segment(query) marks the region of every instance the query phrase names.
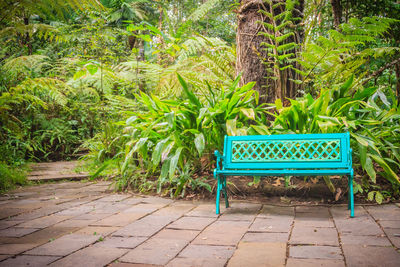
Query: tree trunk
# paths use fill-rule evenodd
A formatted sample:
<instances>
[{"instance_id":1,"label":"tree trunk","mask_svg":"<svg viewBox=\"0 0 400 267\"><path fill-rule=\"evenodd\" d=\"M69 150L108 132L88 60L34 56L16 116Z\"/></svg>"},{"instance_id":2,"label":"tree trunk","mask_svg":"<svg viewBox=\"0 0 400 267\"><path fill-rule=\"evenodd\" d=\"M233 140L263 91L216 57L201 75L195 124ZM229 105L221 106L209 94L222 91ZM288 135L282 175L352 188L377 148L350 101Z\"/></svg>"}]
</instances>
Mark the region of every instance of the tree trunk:
<instances>
[{"instance_id":1,"label":"tree trunk","mask_svg":"<svg viewBox=\"0 0 400 267\"><path fill-rule=\"evenodd\" d=\"M333 17L334 21L334 27L337 29L335 30L339 30L339 25L341 24L342 12L341 0L331 0L332 10Z\"/></svg>"},{"instance_id":2,"label":"tree trunk","mask_svg":"<svg viewBox=\"0 0 400 267\"><path fill-rule=\"evenodd\" d=\"M284 99L286 97L292 98L296 96L298 85L292 81L300 79L299 75L292 68L280 69L286 65L280 65L279 61L275 60L268 54L267 49L263 48L262 43L274 44L272 39L258 33L263 32L274 34L271 29L267 28L259 22L263 21L270 24L274 24L276 22L258 11L263 10L276 15L284 11L284 7L282 5L273 10L268 4L261 0L242 0L238 12L238 24L236 41L237 43L237 53L236 70L237 74L242 73L240 84L241 85L254 81L256 82L254 89L260 93L260 102L265 103L272 103L278 98ZM299 0L293 13L297 17L303 17L304 0ZM304 37L304 32L296 30L294 36L287 42L294 42L300 44ZM276 59L280 52L273 48L269 53L274 54ZM293 27L298 28L301 21L295 21ZM296 63L290 63L299 70L300 66ZM273 3L283 2L286 0L274 0ZM268 71L267 68L272 66L272 70ZM296 54L297 51L291 51Z\"/></svg>"},{"instance_id":3,"label":"tree trunk","mask_svg":"<svg viewBox=\"0 0 400 267\"><path fill-rule=\"evenodd\" d=\"M266 86L267 88L267 81L265 77L268 75L267 71L263 63L263 58L267 58L267 52L260 49L261 43L266 41L264 36L258 35L262 27L257 21L261 21L263 16L258 12L261 7L262 0L242 0L241 5L238 11L238 23L236 40L237 46L237 52L236 69L237 75L242 74L240 81L241 86L252 81L256 82L254 89L258 91L261 96L265 96L267 93ZM275 98L275 95L269 94L269 99ZM262 97L264 103L266 98Z\"/></svg>"}]
</instances>

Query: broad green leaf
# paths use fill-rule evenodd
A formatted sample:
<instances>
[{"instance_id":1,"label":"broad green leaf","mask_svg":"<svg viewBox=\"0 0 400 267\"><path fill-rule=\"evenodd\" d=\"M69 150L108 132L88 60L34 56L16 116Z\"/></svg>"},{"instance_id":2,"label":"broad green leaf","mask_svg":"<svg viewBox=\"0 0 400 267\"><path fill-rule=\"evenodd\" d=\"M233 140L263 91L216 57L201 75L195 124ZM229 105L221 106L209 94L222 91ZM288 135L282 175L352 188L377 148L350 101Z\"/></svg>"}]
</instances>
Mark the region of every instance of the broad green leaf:
<instances>
[{"instance_id":1,"label":"broad green leaf","mask_svg":"<svg viewBox=\"0 0 400 267\"><path fill-rule=\"evenodd\" d=\"M358 143L359 151L360 160L362 168L365 169L367 154L367 147L363 145L360 143Z\"/></svg>"},{"instance_id":2,"label":"broad green leaf","mask_svg":"<svg viewBox=\"0 0 400 267\"><path fill-rule=\"evenodd\" d=\"M169 139L169 137L167 138L162 140L158 142L156 146L153 151L152 156L152 160L154 167L154 168L160 163L161 159L162 152L165 144Z\"/></svg>"},{"instance_id":3,"label":"broad green leaf","mask_svg":"<svg viewBox=\"0 0 400 267\"><path fill-rule=\"evenodd\" d=\"M383 199L384 199L382 194L378 191L377 191L375 195L375 199L378 204L382 204Z\"/></svg>"},{"instance_id":4,"label":"broad green leaf","mask_svg":"<svg viewBox=\"0 0 400 267\"><path fill-rule=\"evenodd\" d=\"M373 183L376 183L376 173L373 166L373 163L370 157L368 156L367 155L365 165L365 169L370 177Z\"/></svg>"},{"instance_id":5,"label":"broad green leaf","mask_svg":"<svg viewBox=\"0 0 400 267\"><path fill-rule=\"evenodd\" d=\"M278 112L281 113L283 109L282 100L279 98L275 100L275 105Z\"/></svg>"},{"instance_id":6,"label":"broad green leaf","mask_svg":"<svg viewBox=\"0 0 400 267\"><path fill-rule=\"evenodd\" d=\"M86 68L92 76L93 75L98 71L98 66L93 64L88 64L87 66L86 64Z\"/></svg>"},{"instance_id":7,"label":"broad green leaf","mask_svg":"<svg viewBox=\"0 0 400 267\"><path fill-rule=\"evenodd\" d=\"M199 133L201 134L196 134L195 137L195 145L198 152L201 157L203 151L205 147L205 139L203 133Z\"/></svg>"},{"instance_id":8,"label":"broad green leaf","mask_svg":"<svg viewBox=\"0 0 400 267\"><path fill-rule=\"evenodd\" d=\"M174 140L173 142L172 140L171 142L164 146L164 148L162 152L161 159L162 162L166 160L171 150L175 144Z\"/></svg>"},{"instance_id":9,"label":"broad green leaf","mask_svg":"<svg viewBox=\"0 0 400 267\"><path fill-rule=\"evenodd\" d=\"M396 173L395 173L385 161L384 159L376 155L370 155L370 157L382 167L392 183L395 184L400 185L400 180Z\"/></svg>"},{"instance_id":10,"label":"broad green leaf","mask_svg":"<svg viewBox=\"0 0 400 267\"><path fill-rule=\"evenodd\" d=\"M352 74L348 80L341 86L339 90L340 94L340 96L341 98L345 96L349 89L350 89L354 79L354 74Z\"/></svg>"},{"instance_id":11,"label":"broad green leaf","mask_svg":"<svg viewBox=\"0 0 400 267\"><path fill-rule=\"evenodd\" d=\"M255 114L254 109L250 108L241 108L240 110L244 116L245 115L248 118L254 120L255 120Z\"/></svg>"},{"instance_id":12,"label":"broad green leaf","mask_svg":"<svg viewBox=\"0 0 400 267\"><path fill-rule=\"evenodd\" d=\"M369 201L373 201L374 199L374 197L375 191L372 191L368 193L368 199Z\"/></svg>"},{"instance_id":13,"label":"broad green leaf","mask_svg":"<svg viewBox=\"0 0 400 267\"><path fill-rule=\"evenodd\" d=\"M185 80L178 74L177 75L178 79L180 83L181 84L184 91L191 103L197 106L197 107L201 107L201 104L197 97L196 97L192 91L190 91L188 86Z\"/></svg>"},{"instance_id":14,"label":"broad green leaf","mask_svg":"<svg viewBox=\"0 0 400 267\"><path fill-rule=\"evenodd\" d=\"M250 127L252 127L258 134L263 135L269 135L271 134L267 126L263 125L250 125Z\"/></svg>"},{"instance_id":15,"label":"broad green leaf","mask_svg":"<svg viewBox=\"0 0 400 267\"><path fill-rule=\"evenodd\" d=\"M171 159L170 165L169 168L169 179L172 180L174 176L177 165L179 161L180 156L183 149L183 147L179 147L176 151L174 155Z\"/></svg>"},{"instance_id":16,"label":"broad green leaf","mask_svg":"<svg viewBox=\"0 0 400 267\"><path fill-rule=\"evenodd\" d=\"M236 119L231 119L233 120L227 120L226 123L227 134L230 136L235 136L236 134Z\"/></svg>"},{"instance_id":17,"label":"broad green leaf","mask_svg":"<svg viewBox=\"0 0 400 267\"><path fill-rule=\"evenodd\" d=\"M76 80L84 76L85 74L86 76L86 71L84 70L80 70L78 71L74 74L73 79Z\"/></svg>"}]
</instances>

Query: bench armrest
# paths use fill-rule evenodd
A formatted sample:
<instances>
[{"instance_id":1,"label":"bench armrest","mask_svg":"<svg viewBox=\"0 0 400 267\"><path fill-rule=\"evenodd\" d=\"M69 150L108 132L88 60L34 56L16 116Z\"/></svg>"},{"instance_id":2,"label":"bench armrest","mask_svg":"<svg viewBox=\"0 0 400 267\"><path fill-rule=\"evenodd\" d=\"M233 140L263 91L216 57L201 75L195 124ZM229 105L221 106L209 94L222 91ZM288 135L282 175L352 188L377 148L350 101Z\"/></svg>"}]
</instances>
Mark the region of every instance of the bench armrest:
<instances>
[{"instance_id":1,"label":"bench armrest","mask_svg":"<svg viewBox=\"0 0 400 267\"><path fill-rule=\"evenodd\" d=\"M351 148L349 150L349 167L352 168L352 152L353 152Z\"/></svg>"},{"instance_id":2,"label":"bench armrest","mask_svg":"<svg viewBox=\"0 0 400 267\"><path fill-rule=\"evenodd\" d=\"M214 176L215 180L217 178L217 174L216 172L217 170L221 170L221 164L220 166L221 162L223 165L223 155L221 155L221 153L217 150L216 149L214 153L216 157L216 168L214 170Z\"/></svg>"}]
</instances>

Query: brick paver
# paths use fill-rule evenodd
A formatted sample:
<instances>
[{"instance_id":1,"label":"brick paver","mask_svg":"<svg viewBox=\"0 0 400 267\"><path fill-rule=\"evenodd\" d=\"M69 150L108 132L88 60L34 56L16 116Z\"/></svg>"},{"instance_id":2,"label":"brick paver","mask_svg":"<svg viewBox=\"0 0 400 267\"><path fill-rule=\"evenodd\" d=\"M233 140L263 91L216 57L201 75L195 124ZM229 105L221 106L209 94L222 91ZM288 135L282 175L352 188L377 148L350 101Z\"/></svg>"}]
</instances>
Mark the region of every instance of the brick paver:
<instances>
[{"instance_id":1,"label":"brick paver","mask_svg":"<svg viewBox=\"0 0 400 267\"><path fill-rule=\"evenodd\" d=\"M221 205L221 215L216 215L214 201L182 201L150 196L143 196L126 193L110 193L109 182L62 182L21 188L0 197L0 266L78 266L111 266L115 267L196 266L218 267L231 266L307 266L349 267L356 266L400 266L400 207L398 203L376 206L356 205L354 218L350 218L346 205L318 206L277 206L268 204L233 201L228 209Z\"/></svg>"}]
</instances>

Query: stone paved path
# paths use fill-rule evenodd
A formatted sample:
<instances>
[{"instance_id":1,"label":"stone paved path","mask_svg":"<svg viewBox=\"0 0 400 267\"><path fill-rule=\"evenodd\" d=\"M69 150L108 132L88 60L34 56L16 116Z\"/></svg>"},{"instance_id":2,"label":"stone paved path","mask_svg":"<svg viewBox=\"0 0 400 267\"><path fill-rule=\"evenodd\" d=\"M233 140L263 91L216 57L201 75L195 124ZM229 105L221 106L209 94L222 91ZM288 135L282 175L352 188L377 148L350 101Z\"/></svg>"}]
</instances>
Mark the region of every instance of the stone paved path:
<instances>
[{"instance_id":1,"label":"stone paved path","mask_svg":"<svg viewBox=\"0 0 400 267\"><path fill-rule=\"evenodd\" d=\"M33 181L60 180L66 179L75 180L80 180L84 179L89 178L89 174L85 172L81 172L77 173L74 169L79 166L80 162L78 161L59 161L57 162L52 162L34 163L30 164L31 171L26 179Z\"/></svg>"},{"instance_id":2,"label":"stone paved path","mask_svg":"<svg viewBox=\"0 0 400 267\"><path fill-rule=\"evenodd\" d=\"M219 216L214 215L214 202L175 201L156 197L146 197L129 194L108 193L109 183L105 182L92 183L64 182L27 187L9 193L0 197L0 266L101 266L208 266L251 266L396 266L400 266L400 204L392 204L380 206L356 206L356 218L351 219L345 206L310 206L282 207L259 203L232 202L232 207L226 210Z\"/></svg>"}]
</instances>

